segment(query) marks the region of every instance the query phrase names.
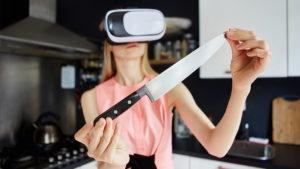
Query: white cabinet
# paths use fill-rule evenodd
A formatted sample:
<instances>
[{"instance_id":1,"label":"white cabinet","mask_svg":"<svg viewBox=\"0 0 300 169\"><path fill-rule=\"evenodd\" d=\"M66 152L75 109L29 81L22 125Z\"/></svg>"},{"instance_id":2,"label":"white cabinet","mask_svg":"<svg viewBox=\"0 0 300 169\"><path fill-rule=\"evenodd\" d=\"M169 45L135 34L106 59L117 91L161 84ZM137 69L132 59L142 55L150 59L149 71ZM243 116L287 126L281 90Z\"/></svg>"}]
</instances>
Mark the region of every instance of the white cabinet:
<instances>
[{"instance_id":1,"label":"white cabinet","mask_svg":"<svg viewBox=\"0 0 300 169\"><path fill-rule=\"evenodd\" d=\"M173 157L174 169L189 169L190 167L190 157L186 155L174 154L173 153Z\"/></svg>"},{"instance_id":2,"label":"white cabinet","mask_svg":"<svg viewBox=\"0 0 300 169\"><path fill-rule=\"evenodd\" d=\"M300 1L298 0L288 0L288 49L288 75L291 76L300 76L300 46L298 41L300 40Z\"/></svg>"},{"instance_id":3,"label":"white cabinet","mask_svg":"<svg viewBox=\"0 0 300 169\"><path fill-rule=\"evenodd\" d=\"M192 157L185 155L177 154L173 154L173 157L174 169L263 169L261 168L255 167L237 164L230 163L213 160L206 159L202 158Z\"/></svg>"},{"instance_id":4,"label":"white cabinet","mask_svg":"<svg viewBox=\"0 0 300 169\"><path fill-rule=\"evenodd\" d=\"M97 161L93 160L95 161L92 161L81 166L76 168L77 169L97 169Z\"/></svg>"},{"instance_id":5,"label":"white cabinet","mask_svg":"<svg viewBox=\"0 0 300 169\"><path fill-rule=\"evenodd\" d=\"M200 158L190 157L190 169L263 169L261 168L254 167L242 165L230 163L217 161L213 160L204 159Z\"/></svg>"},{"instance_id":6,"label":"white cabinet","mask_svg":"<svg viewBox=\"0 0 300 169\"><path fill-rule=\"evenodd\" d=\"M264 73L260 77L287 77L287 4L286 0L242 0L227 0L223 1L217 0L199 0L199 22L200 32L199 34L200 44L203 44L214 37L222 33L230 28L240 28L254 31L260 38L266 40L270 47L273 56L270 63ZM228 78L232 76L227 72L230 70L231 52L230 46L227 42L217 53L200 68L200 78Z\"/></svg>"}]
</instances>

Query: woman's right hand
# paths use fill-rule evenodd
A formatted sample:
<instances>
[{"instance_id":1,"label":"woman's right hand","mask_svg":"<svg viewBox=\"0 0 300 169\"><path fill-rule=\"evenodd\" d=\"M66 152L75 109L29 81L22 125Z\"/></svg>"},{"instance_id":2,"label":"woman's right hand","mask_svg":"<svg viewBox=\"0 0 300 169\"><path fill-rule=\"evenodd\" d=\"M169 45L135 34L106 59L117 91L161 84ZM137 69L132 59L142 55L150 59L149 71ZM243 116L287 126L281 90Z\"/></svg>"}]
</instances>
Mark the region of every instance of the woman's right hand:
<instances>
[{"instance_id":1,"label":"woman's right hand","mask_svg":"<svg viewBox=\"0 0 300 169\"><path fill-rule=\"evenodd\" d=\"M101 118L96 124L97 125L93 126L93 122L88 123L83 126L79 131L75 133L75 139L80 142L84 144L88 149L87 153L89 157L94 158L96 161L101 162L105 165L111 165L117 167L124 168L129 161L129 156L126 145L122 138L121 139L120 132L121 129L118 123L113 130L113 123L110 117L106 119Z\"/></svg>"}]
</instances>

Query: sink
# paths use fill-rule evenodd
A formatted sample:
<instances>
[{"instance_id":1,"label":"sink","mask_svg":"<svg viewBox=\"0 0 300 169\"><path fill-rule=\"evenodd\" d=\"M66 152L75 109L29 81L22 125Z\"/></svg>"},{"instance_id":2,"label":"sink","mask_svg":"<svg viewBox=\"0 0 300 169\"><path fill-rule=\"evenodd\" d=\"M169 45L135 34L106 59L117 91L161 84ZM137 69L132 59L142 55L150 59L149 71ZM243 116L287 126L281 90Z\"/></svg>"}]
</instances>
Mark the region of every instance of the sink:
<instances>
[{"instance_id":1,"label":"sink","mask_svg":"<svg viewBox=\"0 0 300 169\"><path fill-rule=\"evenodd\" d=\"M228 155L230 155L240 157L255 159L262 160L267 160L271 159L275 157L275 148L271 145L266 145L249 142L250 141L235 140L233 143L233 144L228 153Z\"/></svg>"}]
</instances>

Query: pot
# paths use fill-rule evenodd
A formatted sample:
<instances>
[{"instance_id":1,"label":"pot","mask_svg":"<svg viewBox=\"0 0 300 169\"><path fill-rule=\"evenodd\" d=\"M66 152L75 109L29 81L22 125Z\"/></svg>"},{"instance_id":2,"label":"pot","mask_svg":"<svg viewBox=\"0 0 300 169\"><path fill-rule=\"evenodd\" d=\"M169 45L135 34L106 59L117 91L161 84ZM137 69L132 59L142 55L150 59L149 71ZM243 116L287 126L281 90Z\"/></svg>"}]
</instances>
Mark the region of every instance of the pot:
<instances>
[{"instance_id":1,"label":"pot","mask_svg":"<svg viewBox=\"0 0 300 169\"><path fill-rule=\"evenodd\" d=\"M46 112L41 115L36 122L32 123L35 128L35 130L33 134L33 139L35 143L45 145L56 143L61 139L62 135L61 131L57 123L59 119L59 117L57 114L50 112Z\"/></svg>"}]
</instances>

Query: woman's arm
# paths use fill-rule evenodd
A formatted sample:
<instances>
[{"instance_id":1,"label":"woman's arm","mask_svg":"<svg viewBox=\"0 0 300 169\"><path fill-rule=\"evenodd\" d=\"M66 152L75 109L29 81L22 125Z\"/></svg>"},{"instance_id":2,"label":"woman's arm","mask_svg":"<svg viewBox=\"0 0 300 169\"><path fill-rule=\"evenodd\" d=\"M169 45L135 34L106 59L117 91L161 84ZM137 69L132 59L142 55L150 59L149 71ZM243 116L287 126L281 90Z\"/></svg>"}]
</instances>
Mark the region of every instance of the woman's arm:
<instances>
[{"instance_id":1,"label":"woman's arm","mask_svg":"<svg viewBox=\"0 0 300 169\"><path fill-rule=\"evenodd\" d=\"M232 90L230 99L225 113L218 125L214 126L201 109L197 105L194 100L191 94L184 84L181 83L175 87L172 91L168 93L168 100L173 103L173 104L179 112L182 118L197 139L205 148L210 154L219 157L223 157L228 151L231 146L237 132L241 120L243 105L249 92L248 90Z\"/></svg>"},{"instance_id":2,"label":"woman's arm","mask_svg":"<svg viewBox=\"0 0 300 169\"><path fill-rule=\"evenodd\" d=\"M81 104L83 112L83 113L86 123L93 121L97 116L98 114L98 110L96 100L96 92L95 88L92 89L87 91L83 93L83 95L81 97Z\"/></svg>"},{"instance_id":3,"label":"woman's arm","mask_svg":"<svg viewBox=\"0 0 300 169\"><path fill-rule=\"evenodd\" d=\"M98 169L124 169L129 160L129 156L127 151L127 147L125 143L122 139L120 135L120 126L117 124L115 129L113 129L113 123L111 119L106 119L106 120L102 118L97 122L95 126L93 126L93 121L98 114L96 99L96 92L95 88L84 93L81 98L81 103L84 116L86 123L75 135L75 139L80 142L86 145L88 149L87 153L89 157L94 158L98 163Z\"/></svg>"},{"instance_id":4,"label":"woman's arm","mask_svg":"<svg viewBox=\"0 0 300 169\"><path fill-rule=\"evenodd\" d=\"M209 153L218 157L223 157L227 152L231 146L237 132L241 119L243 106L250 91L251 85L258 76L259 74L263 72L270 60L271 56L268 46L264 40L260 40L255 34L254 32L240 29L230 29L226 34L227 40L231 47L232 51L231 69L232 75L232 86L231 95L224 115L219 123L215 126L212 124L201 110L196 104L192 96L186 87L181 83L168 93L168 98L170 106L174 106L177 108L187 125Z\"/></svg>"}]
</instances>

